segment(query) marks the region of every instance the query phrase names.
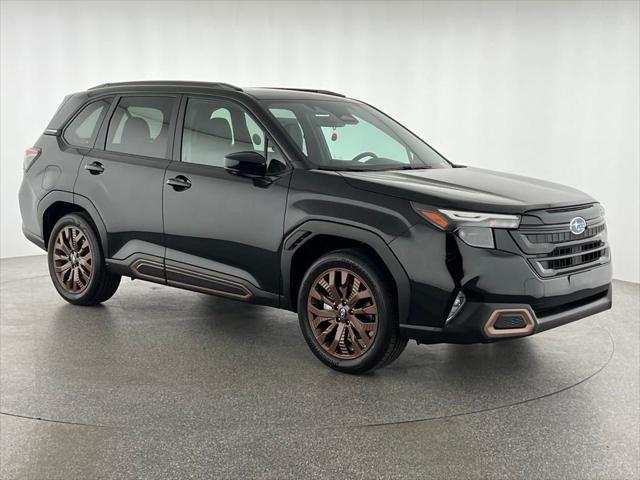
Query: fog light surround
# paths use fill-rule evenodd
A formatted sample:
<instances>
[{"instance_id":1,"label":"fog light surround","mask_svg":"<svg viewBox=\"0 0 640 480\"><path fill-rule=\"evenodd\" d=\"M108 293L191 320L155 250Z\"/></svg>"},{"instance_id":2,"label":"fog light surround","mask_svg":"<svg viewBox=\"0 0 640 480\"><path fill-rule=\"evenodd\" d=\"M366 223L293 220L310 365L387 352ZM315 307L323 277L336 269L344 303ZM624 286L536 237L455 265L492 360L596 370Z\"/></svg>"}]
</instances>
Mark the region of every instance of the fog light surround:
<instances>
[{"instance_id":1,"label":"fog light surround","mask_svg":"<svg viewBox=\"0 0 640 480\"><path fill-rule=\"evenodd\" d=\"M502 337L512 337L528 335L532 333L536 325L536 320L529 310L522 308L506 308L504 309L498 309L494 310L485 324L484 329L485 336L489 338ZM512 328L496 328L496 322L501 316L516 317L520 317L525 325Z\"/></svg>"},{"instance_id":2,"label":"fog light surround","mask_svg":"<svg viewBox=\"0 0 640 480\"><path fill-rule=\"evenodd\" d=\"M463 292L459 291L455 298L452 306L448 315L446 319L445 324L451 321L460 311L466 302L466 298Z\"/></svg>"}]
</instances>

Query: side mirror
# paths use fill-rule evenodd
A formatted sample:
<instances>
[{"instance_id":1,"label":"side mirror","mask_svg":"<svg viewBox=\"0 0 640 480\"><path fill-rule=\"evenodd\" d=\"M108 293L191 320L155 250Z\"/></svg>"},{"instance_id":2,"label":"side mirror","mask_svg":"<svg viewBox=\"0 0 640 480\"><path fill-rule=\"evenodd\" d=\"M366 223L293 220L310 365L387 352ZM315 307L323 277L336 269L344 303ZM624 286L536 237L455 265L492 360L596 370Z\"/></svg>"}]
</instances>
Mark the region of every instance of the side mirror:
<instances>
[{"instance_id":1,"label":"side mirror","mask_svg":"<svg viewBox=\"0 0 640 480\"><path fill-rule=\"evenodd\" d=\"M250 177L263 177L266 175L267 163L264 156L254 151L243 151L228 154L225 158L225 169L234 174Z\"/></svg>"}]
</instances>

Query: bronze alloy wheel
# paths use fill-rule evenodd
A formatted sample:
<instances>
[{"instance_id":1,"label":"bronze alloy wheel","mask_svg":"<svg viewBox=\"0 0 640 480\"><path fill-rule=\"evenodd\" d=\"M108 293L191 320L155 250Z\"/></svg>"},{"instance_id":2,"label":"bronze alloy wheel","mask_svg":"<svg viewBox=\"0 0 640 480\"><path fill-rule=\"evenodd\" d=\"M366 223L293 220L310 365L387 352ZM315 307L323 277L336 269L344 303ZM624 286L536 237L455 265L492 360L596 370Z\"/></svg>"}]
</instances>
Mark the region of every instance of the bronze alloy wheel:
<instances>
[{"instance_id":1,"label":"bronze alloy wheel","mask_svg":"<svg viewBox=\"0 0 640 480\"><path fill-rule=\"evenodd\" d=\"M57 235L52 254L55 274L61 286L69 293L78 294L84 291L89 284L93 271L93 257L90 244L87 238L80 228L70 225L62 228Z\"/></svg>"},{"instance_id":2,"label":"bronze alloy wheel","mask_svg":"<svg viewBox=\"0 0 640 480\"><path fill-rule=\"evenodd\" d=\"M316 278L310 291L307 302L307 317L316 340L323 349L333 356L343 359L354 359L362 355L370 348L374 341L378 330L378 309L371 291L365 281L358 275L352 271L342 268L332 268L325 271Z\"/></svg>"}]
</instances>

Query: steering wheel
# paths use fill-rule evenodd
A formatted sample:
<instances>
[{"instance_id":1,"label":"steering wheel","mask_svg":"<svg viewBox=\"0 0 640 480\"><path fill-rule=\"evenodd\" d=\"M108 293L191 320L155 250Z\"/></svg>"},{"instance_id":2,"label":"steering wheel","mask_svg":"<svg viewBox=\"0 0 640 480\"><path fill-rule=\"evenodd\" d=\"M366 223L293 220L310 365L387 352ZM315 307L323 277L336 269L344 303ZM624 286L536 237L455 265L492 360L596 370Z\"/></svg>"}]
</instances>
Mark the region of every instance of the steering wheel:
<instances>
[{"instance_id":1,"label":"steering wheel","mask_svg":"<svg viewBox=\"0 0 640 480\"><path fill-rule=\"evenodd\" d=\"M350 161L355 162L356 162L361 160L367 157L371 157L371 159L379 158L378 157L375 153L371 152L364 152L357 155ZM362 162L365 163L367 162Z\"/></svg>"}]
</instances>

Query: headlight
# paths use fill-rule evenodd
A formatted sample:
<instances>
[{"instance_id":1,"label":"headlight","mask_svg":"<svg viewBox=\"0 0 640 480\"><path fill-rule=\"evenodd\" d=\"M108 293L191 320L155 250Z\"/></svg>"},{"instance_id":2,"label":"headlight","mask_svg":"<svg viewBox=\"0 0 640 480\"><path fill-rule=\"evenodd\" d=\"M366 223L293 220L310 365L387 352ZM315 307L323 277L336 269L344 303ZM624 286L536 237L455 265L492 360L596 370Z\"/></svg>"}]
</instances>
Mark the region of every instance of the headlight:
<instances>
[{"instance_id":1,"label":"headlight","mask_svg":"<svg viewBox=\"0 0 640 480\"><path fill-rule=\"evenodd\" d=\"M518 229L521 218L519 215L511 215L450 210L446 209L432 209L413 204L415 211L436 227L442 230L454 232L466 243L471 246L486 248L494 248L493 228L506 229Z\"/></svg>"},{"instance_id":2,"label":"headlight","mask_svg":"<svg viewBox=\"0 0 640 480\"><path fill-rule=\"evenodd\" d=\"M478 227L503 228L506 229L518 229L520 222L520 215L510 215L487 213L483 213L460 211L447 210L441 209L439 211L454 221L459 225L466 225Z\"/></svg>"}]
</instances>

